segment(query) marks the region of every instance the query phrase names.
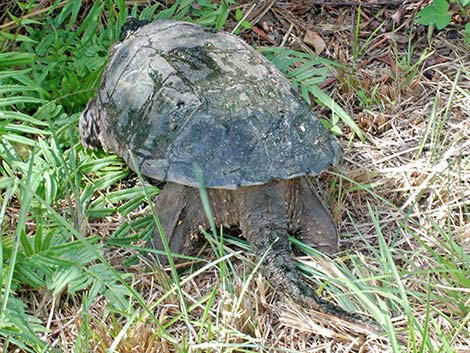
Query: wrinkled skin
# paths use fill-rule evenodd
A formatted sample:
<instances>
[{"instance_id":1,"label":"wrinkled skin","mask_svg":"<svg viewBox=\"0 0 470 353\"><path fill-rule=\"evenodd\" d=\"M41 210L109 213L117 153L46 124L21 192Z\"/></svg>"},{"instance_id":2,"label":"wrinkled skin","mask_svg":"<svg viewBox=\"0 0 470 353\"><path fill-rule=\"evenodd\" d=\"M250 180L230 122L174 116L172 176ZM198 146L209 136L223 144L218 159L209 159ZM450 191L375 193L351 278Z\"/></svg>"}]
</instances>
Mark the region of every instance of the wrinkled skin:
<instances>
[{"instance_id":1,"label":"wrinkled skin","mask_svg":"<svg viewBox=\"0 0 470 353\"><path fill-rule=\"evenodd\" d=\"M242 232L258 257L266 256L263 265L264 274L278 287L300 301L304 302L316 297L313 291L303 282L292 258L288 239L289 233L296 233L300 239L309 245L330 254L337 250L337 240L336 229L329 215L317 197L313 187L306 176L287 181L273 181L265 185L244 187L237 190L207 189L215 224L227 226L239 225ZM167 183L157 199L156 208L167 240L173 253L187 253L192 250L194 237L199 231L200 226L207 228L208 222L202 206L198 189L174 183ZM158 249L164 249L158 230L154 236L154 246ZM160 256L161 263L167 263L166 256Z\"/></svg>"},{"instance_id":2,"label":"wrinkled skin","mask_svg":"<svg viewBox=\"0 0 470 353\"><path fill-rule=\"evenodd\" d=\"M207 189L215 224L227 227L235 225L240 226L243 233L253 247L257 254L261 256L270 244L276 241L289 252L289 245L285 241L288 234L292 234L310 246L328 254L332 254L337 251L337 245L338 241L335 227L329 215L316 195L313 186L306 176L286 181L274 181L262 186L255 186L247 187L237 190ZM209 225L207 218L202 206L198 189L174 183L167 183L156 200L156 208L163 228L172 252L183 254L191 252L197 234L200 226L207 229ZM159 249L163 249L160 235L156 232L154 239L154 245ZM258 224L267 224L267 229L260 230ZM162 263L167 263L167 259L160 257Z\"/></svg>"},{"instance_id":3,"label":"wrinkled skin","mask_svg":"<svg viewBox=\"0 0 470 353\"><path fill-rule=\"evenodd\" d=\"M321 298L303 281L292 257L288 236L294 232L305 244L330 254L337 250L337 236L336 229L329 215L318 198L311 183L306 176L286 181L273 181L264 185L244 187L237 190L207 189L215 224L227 226L238 225L258 258L265 257L262 267L262 271L275 287L280 289L296 300L320 311L327 312L344 319L369 325L368 320L359 315L350 313ZM158 197L156 203L156 209L172 253L181 254L191 252L200 226L207 229L208 225L207 217L204 212L198 189L174 183L167 183ZM154 235L153 244L155 248L163 250L161 235L156 231ZM164 254L158 257L161 263L166 264L168 260Z\"/></svg>"}]
</instances>

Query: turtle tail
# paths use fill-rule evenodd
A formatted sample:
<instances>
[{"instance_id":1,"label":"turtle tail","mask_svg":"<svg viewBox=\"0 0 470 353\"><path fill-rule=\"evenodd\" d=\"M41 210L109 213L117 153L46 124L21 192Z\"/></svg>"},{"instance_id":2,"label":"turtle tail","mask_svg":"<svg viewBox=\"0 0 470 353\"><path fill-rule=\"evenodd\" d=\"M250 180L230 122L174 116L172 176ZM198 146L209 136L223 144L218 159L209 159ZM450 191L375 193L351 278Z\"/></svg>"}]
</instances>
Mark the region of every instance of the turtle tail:
<instances>
[{"instance_id":1,"label":"turtle tail","mask_svg":"<svg viewBox=\"0 0 470 353\"><path fill-rule=\"evenodd\" d=\"M79 119L79 130L82 142L85 147L91 149L95 149L102 145L99 139L100 131L100 114L97 107L96 99L91 99L87 104Z\"/></svg>"}]
</instances>

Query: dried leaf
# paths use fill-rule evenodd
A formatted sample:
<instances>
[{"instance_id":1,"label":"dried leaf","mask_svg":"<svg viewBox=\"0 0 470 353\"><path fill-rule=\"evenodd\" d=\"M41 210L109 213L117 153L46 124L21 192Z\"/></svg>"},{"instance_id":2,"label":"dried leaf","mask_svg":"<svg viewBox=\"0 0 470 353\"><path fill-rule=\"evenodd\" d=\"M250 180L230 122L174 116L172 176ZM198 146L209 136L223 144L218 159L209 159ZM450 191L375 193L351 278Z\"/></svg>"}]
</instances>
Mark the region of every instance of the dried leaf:
<instances>
[{"instance_id":1,"label":"dried leaf","mask_svg":"<svg viewBox=\"0 0 470 353\"><path fill-rule=\"evenodd\" d=\"M316 54L318 55L323 52L326 47L326 44L322 37L321 37L319 33L308 30L307 30L303 39L303 42L308 45L314 49Z\"/></svg>"}]
</instances>

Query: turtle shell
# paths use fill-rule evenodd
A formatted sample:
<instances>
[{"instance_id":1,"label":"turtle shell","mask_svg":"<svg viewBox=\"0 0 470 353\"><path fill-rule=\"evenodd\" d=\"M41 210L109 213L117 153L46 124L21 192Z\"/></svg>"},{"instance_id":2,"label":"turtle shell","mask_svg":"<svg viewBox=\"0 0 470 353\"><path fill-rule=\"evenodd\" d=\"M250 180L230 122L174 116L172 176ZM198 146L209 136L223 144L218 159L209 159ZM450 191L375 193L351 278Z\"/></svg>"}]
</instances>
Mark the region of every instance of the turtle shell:
<instances>
[{"instance_id":1,"label":"turtle shell","mask_svg":"<svg viewBox=\"0 0 470 353\"><path fill-rule=\"evenodd\" d=\"M235 189L241 186L263 184L273 179L287 179L305 175L316 175L338 160L341 151L338 143L314 115L309 106L273 64L238 37L224 32L216 32L195 24L167 20L154 22L144 26L114 47L102 79L96 101L100 122L100 141L104 148L120 155L133 168L130 158L130 150L142 174L163 181L170 181L191 186L199 185L194 168L202 169L205 186L215 188Z\"/></svg>"}]
</instances>

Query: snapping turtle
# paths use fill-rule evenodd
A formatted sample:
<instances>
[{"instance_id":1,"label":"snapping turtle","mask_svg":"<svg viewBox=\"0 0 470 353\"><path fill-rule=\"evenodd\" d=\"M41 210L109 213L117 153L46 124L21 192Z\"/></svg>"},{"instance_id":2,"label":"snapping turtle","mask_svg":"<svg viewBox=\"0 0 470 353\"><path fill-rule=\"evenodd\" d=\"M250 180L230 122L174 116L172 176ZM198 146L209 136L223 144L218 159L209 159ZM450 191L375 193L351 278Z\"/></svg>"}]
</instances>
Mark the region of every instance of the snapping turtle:
<instances>
[{"instance_id":1,"label":"snapping turtle","mask_svg":"<svg viewBox=\"0 0 470 353\"><path fill-rule=\"evenodd\" d=\"M199 180L195 174L195 167L202 171L216 224L238 225L257 256L264 256L263 272L273 283L295 298L321 309L332 309L337 315L348 314L319 298L302 280L291 255L288 233L296 233L307 244L329 253L337 251L337 233L331 218L317 197L308 176L318 174L339 160L341 147L313 114L309 106L274 65L239 38L224 32L215 32L195 24L167 20L153 22L138 29L113 48L96 97L90 101L80 118L79 128L83 144L91 148L98 146L118 154L133 168L137 167L143 175L166 183L156 202L156 208L171 249L173 253L187 252L191 244L191 237L206 220L198 193ZM160 234L154 235L154 246L162 248ZM130 152L134 156L137 166L131 162Z\"/></svg>"}]
</instances>

